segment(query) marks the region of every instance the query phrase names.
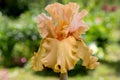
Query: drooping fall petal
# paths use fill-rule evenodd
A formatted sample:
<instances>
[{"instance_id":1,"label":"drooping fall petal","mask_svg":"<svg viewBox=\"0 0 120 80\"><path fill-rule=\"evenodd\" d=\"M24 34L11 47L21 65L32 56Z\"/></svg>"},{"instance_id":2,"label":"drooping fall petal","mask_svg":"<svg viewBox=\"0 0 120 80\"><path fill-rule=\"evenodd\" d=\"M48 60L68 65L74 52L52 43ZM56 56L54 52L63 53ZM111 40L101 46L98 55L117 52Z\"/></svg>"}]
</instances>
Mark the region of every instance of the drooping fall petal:
<instances>
[{"instance_id":1,"label":"drooping fall petal","mask_svg":"<svg viewBox=\"0 0 120 80\"><path fill-rule=\"evenodd\" d=\"M34 54L33 61L33 69L36 70L42 70L43 68L43 64L46 67L51 68L56 72L65 73L69 70L73 69L75 65L79 59L80 58L76 55L77 53L76 44L77 46L75 38L71 36L67 38L62 41L60 41L56 39L48 38L44 40L41 47L39 48L43 50L42 51L38 51L36 54L35 56ZM40 55L37 55L38 54Z\"/></svg>"},{"instance_id":2,"label":"drooping fall petal","mask_svg":"<svg viewBox=\"0 0 120 80\"><path fill-rule=\"evenodd\" d=\"M57 61L56 62L57 58L58 44L58 40L56 39L51 38L47 38L47 40L46 38L43 44L42 43L42 48L46 49L45 50L43 53L43 56L41 60L43 65L46 67L54 69L54 65L55 65Z\"/></svg>"},{"instance_id":3,"label":"drooping fall petal","mask_svg":"<svg viewBox=\"0 0 120 80\"><path fill-rule=\"evenodd\" d=\"M35 54L33 58L33 69L36 70L42 70L43 68L43 64L46 67L51 68L56 72L65 73L69 70L73 69L75 65L79 60L80 59L84 60L83 61L82 65L85 66L86 66L86 68L92 69L96 68L99 64L100 63L96 61L98 60L96 57L92 56L92 50L91 50L86 46L82 40L77 40L73 37L71 36L67 38L61 41L60 41L56 39L50 38L46 38L42 43L40 48L39 48L40 50L36 53Z\"/></svg>"},{"instance_id":4,"label":"drooping fall petal","mask_svg":"<svg viewBox=\"0 0 120 80\"><path fill-rule=\"evenodd\" d=\"M96 57L92 56L92 50L91 50L86 46L82 40L78 40L77 43L78 47L78 51L77 51L79 54L79 56L83 61L82 65L85 66L87 67L85 68L91 69L95 69L99 64L100 63L96 61L98 60Z\"/></svg>"},{"instance_id":5,"label":"drooping fall petal","mask_svg":"<svg viewBox=\"0 0 120 80\"><path fill-rule=\"evenodd\" d=\"M76 52L77 50L75 46L76 46L76 41L74 37L71 36L67 38L62 41L59 42L58 50L57 55L57 62L55 66L55 72L58 72L65 73L69 70L73 69L76 63L78 62L79 58L80 57L76 56L77 53Z\"/></svg>"},{"instance_id":6,"label":"drooping fall petal","mask_svg":"<svg viewBox=\"0 0 120 80\"><path fill-rule=\"evenodd\" d=\"M42 71L43 70L43 66L41 61L42 57L43 54L42 54L44 51L42 47L41 48L42 40L39 48L39 49L37 53L35 52L34 51L34 56L32 58L32 69L36 71Z\"/></svg>"}]
</instances>

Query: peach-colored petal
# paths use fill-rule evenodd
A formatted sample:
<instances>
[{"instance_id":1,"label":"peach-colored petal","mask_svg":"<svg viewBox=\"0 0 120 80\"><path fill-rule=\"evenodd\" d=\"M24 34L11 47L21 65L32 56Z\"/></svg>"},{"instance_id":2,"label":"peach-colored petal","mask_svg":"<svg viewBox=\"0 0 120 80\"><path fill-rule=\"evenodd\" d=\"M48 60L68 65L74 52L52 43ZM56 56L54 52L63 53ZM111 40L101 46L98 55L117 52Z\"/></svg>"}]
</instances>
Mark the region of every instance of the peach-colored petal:
<instances>
[{"instance_id":1,"label":"peach-colored petal","mask_svg":"<svg viewBox=\"0 0 120 80\"><path fill-rule=\"evenodd\" d=\"M73 37L71 36L67 38L61 41L60 41L56 39L50 38L46 38L41 45L40 49L42 49L42 52L41 50L37 52L34 56L32 60L33 62L33 69L36 70L42 70L43 68L43 64L46 67L51 68L56 72L65 73L69 70L73 69L75 65L78 61L81 58L77 55L75 54L79 54L75 52L77 52L76 44L77 46L76 41L77 40Z\"/></svg>"},{"instance_id":2,"label":"peach-colored petal","mask_svg":"<svg viewBox=\"0 0 120 80\"><path fill-rule=\"evenodd\" d=\"M86 68L92 69L96 68L99 64L98 59L94 56L92 56L92 50L91 50L86 46L81 37L81 34L84 34L88 29L88 27L82 19L87 13L87 11L86 10L82 10L79 14L78 11L79 7L80 6L75 3L69 3L65 5L63 5L59 3L55 3L49 5L45 8L52 17L49 17L44 14L40 14L37 19L38 26L40 35L44 38L37 53L35 53L32 59L32 68L35 70L40 70L40 71L45 67L51 68L56 72L65 73L69 70L73 69L75 65L78 61L80 59L84 60L83 61L82 65L85 66L86 66Z\"/></svg>"},{"instance_id":3,"label":"peach-colored petal","mask_svg":"<svg viewBox=\"0 0 120 80\"><path fill-rule=\"evenodd\" d=\"M80 34L81 32L86 33L84 32L88 30L88 26L87 25L82 19L87 13L87 11L85 10L83 10L79 13L74 14L72 21L70 24L69 30L71 31L69 32L75 32L77 29L82 28L82 32L81 30Z\"/></svg>"},{"instance_id":4,"label":"peach-colored petal","mask_svg":"<svg viewBox=\"0 0 120 80\"><path fill-rule=\"evenodd\" d=\"M55 66L55 72L58 72L65 73L69 70L73 69L76 63L78 62L79 58L79 57L75 55L77 54L76 51L77 50L75 46L76 46L76 42L75 37L74 39L71 35L71 37L67 37L69 38L62 40L64 41L59 42L59 48L58 46L59 49L57 53L57 62Z\"/></svg>"},{"instance_id":5,"label":"peach-colored petal","mask_svg":"<svg viewBox=\"0 0 120 80\"><path fill-rule=\"evenodd\" d=\"M100 63L96 61L99 59L93 56L90 56L89 66L88 64L87 68L91 69L95 69L99 64Z\"/></svg>"},{"instance_id":6,"label":"peach-colored petal","mask_svg":"<svg viewBox=\"0 0 120 80\"><path fill-rule=\"evenodd\" d=\"M71 7L71 9L73 12L74 13L78 12L79 8L79 5L75 3L71 2L70 2L64 6L68 6L70 9Z\"/></svg>"},{"instance_id":7,"label":"peach-colored petal","mask_svg":"<svg viewBox=\"0 0 120 80\"><path fill-rule=\"evenodd\" d=\"M73 2L70 3L65 5L59 4L61 3L56 3L48 5L45 9L47 11L49 11L47 12L51 14L49 15L51 15L53 20L56 21L62 20L68 23L69 23L72 18L73 14L76 14L74 13L78 12L79 7L80 6L75 3L71 3Z\"/></svg>"},{"instance_id":8,"label":"peach-colored petal","mask_svg":"<svg viewBox=\"0 0 120 80\"><path fill-rule=\"evenodd\" d=\"M74 37L70 37L66 39L65 39L62 41L60 41L56 39L49 38L46 40L49 40L44 42L46 43L43 43L43 46L45 50L46 50L44 54L46 55L41 59L41 60L44 66L47 67L51 68L56 72L65 73L69 70L73 69L75 65L79 59L79 57L73 54L77 54L76 51L75 47L76 43L76 41Z\"/></svg>"},{"instance_id":9,"label":"peach-colored petal","mask_svg":"<svg viewBox=\"0 0 120 80\"><path fill-rule=\"evenodd\" d=\"M43 65L46 67L48 67L54 69L54 65L55 65L57 61L57 57L58 45L58 40L50 38L46 38L48 39L45 39L44 44L43 42L42 46L45 50L44 54L43 52L44 55L41 60Z\"/></svg>"},{"instance_id":10,"label":"peach-colored petal","mask_svg":"<svg viewBox=\"0 0 120 80\"><path fill-rule=\"evenodd\" d=\"M92 56L92 50L91 50L86 46L82 40L80 41L79 39L77 42L78 47L78 51L76 51L80 54L78 55L83 61L82 65L85 66L86 66L86 68L92 69L96 68L99 64L100 63L96 61L99 60L94 56Z\"/></svg>"},{"instance_id":11,"label":"peach-colored petal","mask_svg":"<svg viewBox=\"0 0 120 80\"><path fill-rule=\"evenodd\" d=\"M41 45L43 42L42 40L39 48L39 49L37 53L35 52L34 51L34 56L32 58L32 69L36 71L42 71L43 69L42 63L41 60L43 54L41 54L45 51L44 50L41 46Z\"/></svg>"},{"instance_id":12,"label":"peach-colored petal","mask_svg":"<svg viewBox=\"0 0 120 80\"><path fill-rule=\"evenodd\" d=\"M75 3L69 2L71 3L69 3L65 5L64 6L64 10L63 8L64 14L64 20L69 23L70 23L71 20L74 14L78 12L79 8L79 7L80 6Z\"/></svg>"},{"instance_id":13,"label":"peach-colored petal","mask_svg":"<svg viewBox=\"0 0 120 80\"><path fill-rule=\"evenodd\" d=\"M98 60L96 57L92 56L92 50L91 50L86 46L82 40L77 40L76 42L76 39L74 37L70 36L69 37L61 41L60 41L56 39L50 38L46 38L42 43L40 49L34 56L32 60L33 62L33 69L36 70L42 70L43 68L43 64L46 67L51 68L56 72L65 73L69 70L73 69L75 65L79 60L81 58L83 61L82 65L85 66L86 66L86 68L92 69L96 68L99 64L100 63L96 61Z\"/></svg>"},{"instance_id":14,"label":"peach-colored petal","mask_svg":"<svg viewBox=\"0 0 120 80\"><path fill-rule=\"evenodd\" d=\"M80 35L81 34L85 33L88 29L88 27L82 19L87 13L87 11L85 10L83 10L79 13L78 14L79 7L80 6L75 3L71 3L64 5L63 5L59 3L55 3L53 4L48 5L45 9L49 12L52 17L54 22L58 21L57 22L57 25L55 27L55 32L58 37L57 38L61 40L62 39L64 39L67 35L68 37L68 32L72 33L73 34L77 37ZM76 35L77 32L77 36Z\"/></svg>"},{"instance_id":15,"label":"peach-colored petal","mask_svg":"<svg viewBox=\"0 0 120 80\"><path fill-rule=\"evenodd\" d=\"M53 37L54 38L56 36L53 30L55 30L53 28L53 24L50 17L49 17L42 13L43 14L40 14L37 18L38 28L40 35L44 38L48 36L49 37Z\"/></svg>"},{"instance_id":16,"label":"peach-colored petal","mask_svg":"<svg viewBox=\"0 0 120 80\"><path fill-rule=\"evenodd\" d=\"M52 16L52 19L57 21L63 19L63 14L64 16L63 11L63 6L65 6L59 3L53 3L55 4L51 4L46 7L45 10L49 12L48 13Z\"/></svg>"},{"instance_id":17,"label":"peach-colored petal","mask_svg":"<svg viewBox=\"0 0 120 80\"><path fill-rule=\"evenodd\" d=\"M33 70L38 71L44 70L43 69L44 67L48 67L54 69L54 65L56 64L57 58L57 53L56 55L57 49L57 42L59 42L55 39L49 38L45 39L42 41L42 43L39 48L38 52L34 54L34 56L32 58L32 66Z\"/></svg>"},{"instance_id":18,"label":"peach-colored petal","mask_svg":"<svg viewBox=\"0 0 120 80\"><path fill-rule=\"evenodd\" d=\"M98 62L96 62L92 64L87 67L89 69L94 69L99 66L100 63Z\"/></svg>"}]
</instances>

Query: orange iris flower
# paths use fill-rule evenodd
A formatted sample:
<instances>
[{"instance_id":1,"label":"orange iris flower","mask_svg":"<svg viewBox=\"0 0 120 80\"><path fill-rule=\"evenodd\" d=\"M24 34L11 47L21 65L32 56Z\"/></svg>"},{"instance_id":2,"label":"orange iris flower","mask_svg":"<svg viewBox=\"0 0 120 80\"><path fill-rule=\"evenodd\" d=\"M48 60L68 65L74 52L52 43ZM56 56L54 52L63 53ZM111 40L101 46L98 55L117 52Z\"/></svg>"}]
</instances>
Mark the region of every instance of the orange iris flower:
<instances>
[{"instance_id":1,"label":"orange iris flower","mask_svg":"<svg viewBox=\"0 0 120 80\"><path fill-rule=\"evenodd\" d=\"M59 3L56 3L48 5L45 9L51 16L51 17L46 16L44 13L40 14L37 18L38 28L39 32L43 39L42 39L38 52L35 52L33 57L32 58L32 68L37 71L40 71L44 69L44 67L47 67L52 69L56 72L65 73L67 73L67 71L73 69L77 62L81 59L83 60L82 65L85 66L86 66L86 68L92 69L96 68L99 64L100 63L96 61L98 60L96 57L92 56L92 50L91 50L87 47L83 41L83 40L80 35L85 33L89 28L85 22L81 19L87 14L87 11L85 10L80 11L82 12L78 12L80 6L75 3L70 2L69 4L63 5Z\"/></svg>"}]
</instances>

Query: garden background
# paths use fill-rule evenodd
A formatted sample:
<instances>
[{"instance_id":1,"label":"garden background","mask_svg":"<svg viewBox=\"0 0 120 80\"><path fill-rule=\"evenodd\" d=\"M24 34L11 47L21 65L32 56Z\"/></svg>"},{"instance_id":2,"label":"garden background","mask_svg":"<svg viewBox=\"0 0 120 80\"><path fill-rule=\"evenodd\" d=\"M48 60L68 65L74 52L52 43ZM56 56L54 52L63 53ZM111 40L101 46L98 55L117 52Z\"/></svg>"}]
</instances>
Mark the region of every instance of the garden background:
<instances>
[{"instance_id":1,"label":"garden background","mask_svg":"<svg viewBox=\"0 0 120 80\"><path fill-rule=\"evenodd\" d=\"M99 59L100 63L101 63L99 67L94 70L88 70L83 66L81 66L81 61L80 63L79 61L74 70L69 71L69 80L120 80L120 0L28 0L0 0L0 80L58 80L59 75L58 73L54 73L51 69L45 69L44 71L40 72L36 72L31 69L31 58L33 55L34 51L37 51L41 40L41 38L38 32L36 22L36 16L43 12L47 13L44 9L46 5L56 2L58 2L64 4L70 2L75 2L80 5L80 10L85 9L87 9L89 13L84 19L87 24L88 24L90 28L85 35L82 35L84 40L87 44L93 51L93 55L97 56Z\"/></svg>"}]
</instances>

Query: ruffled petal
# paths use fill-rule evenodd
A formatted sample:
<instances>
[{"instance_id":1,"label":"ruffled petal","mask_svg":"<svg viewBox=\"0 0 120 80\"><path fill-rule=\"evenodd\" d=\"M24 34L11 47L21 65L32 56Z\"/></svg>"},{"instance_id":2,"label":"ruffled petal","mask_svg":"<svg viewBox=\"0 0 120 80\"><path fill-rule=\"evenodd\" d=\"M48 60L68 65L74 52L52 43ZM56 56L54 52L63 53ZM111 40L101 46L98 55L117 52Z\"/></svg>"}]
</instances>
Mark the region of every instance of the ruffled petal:
<instances>
[{"instance_id":1,"label":"ruffled petal","mask_svg":"<svg viewBox=\"0 0 120 80\"><path fill-rule=\"evenodd\" d=\"M63 40L64 41L59 42L58 50L57 55L57 63L56 63L54 71L56 72L67 73L67 71L73 69L76 63L78 62L79 58L80 57L76 56L77 53L76 52L77 50L75 46L76 46L76 41L74 37L71 36L69 37L68 38Z\"/></svg>"},{"instance_id":2,"label":"ruffled petal","mask_svg":"<svg viewBox=\"0 0 120 80\"><path fill-rule=\"evenodd\" d=\"M36 53L35 54L33 58L32 57L33 65L33 69L36 70L42 70L43 68L43 64L46 67L53 69L56 72L65 73L69 70L73 69L75 65L79 60L80 59L84 60L83 61L82 65L89 69L93 69L97 67L99 64L100 63L96 61L98 60L96 57L92 56L92 50L91 50L86 46L82 40L77 40L76 42L76 39L74 37L70 36L69 37L61 41L60 41L56 39L50 38L46 38L42 44L42 46L41 46L39 51Z\"/></svg>"},{"instance_id":3,"label":"ruffled petal","mask_svg":"<svg viewBox=\"0 0 120 80\"><path fill-rule=\"evenodd\" d=\"M44 44L43 42L42 46L45 50L45 52L41 54L43 54L44 55L41 60L43 65L46 67L54 69L54 67L57 61L57 57L58 45L58 40L56 39L51 38L47 38L46 40L45 38Z\"/></svg>"},{"instance_id":4,"label":"ruffled petal","mask_svg":"<svg viewBox=\"0 0 120 80\"><path fill-rule=\"evenodd\" d=\"M50 38L46 38L42 44L43 45L39 48L43 50L42 51L38 51L34 56L32 60L33 62L33 69L36 70L42 70L44 65L44 67L52 68L55 72L65 73L69 70L73 69L75 65L78 61L81 58L78 56L76 45L77 47L76 39L73 37L71 36L67 38L61 41L60 41L56 39Z\"/></svg>"},{"instance_id":5,"label":"ruffled petal","mask_svg":"<svg viewBox=\"0 0 120 80\"><path fill-rule=\"evenodd\" d=\"M75 3L69 2L71 3L69 3L65 5L59 4L61 3L56 3L48 5L45 9L47 12L48 10L48 13L53 17L51 18L55 21L61 21L61 20L66 22L69 23L70 23L70 22L72 18L74 13L75 14L77 11L78 13L79 7L80 6Z\"/></svg>"},{"instance_id":6,"label":"ruffled petal","mask_svg":"<svg viewBox=\"0 0 120 80\"><path fill-rule=\"evenodd\" d=\"M99 60L94 56L92 56L92 50L91 50L86 46L82 40L78 40L77 42L78 48L77 52L80 54L78 55L83 61L82 65L85 66L87 67L85 68L91 69L95 69L99 64L100 63L96 61Z\"/></svg>"},{"instance_id":7,"label":"ruffled petal","mask_svg":"<svg viewBox=\"0 0 120 80\"><path fill-rule=\"evenodd\" d=\"M75 3L69 2L71 3L66 4L65 6L64 4L64 10L63 8L64 14L64 20L69 23L70 23L74 14L78 12L79 8L79 7L80 6Z\"/></svg>"},{"instance_id":8,"label":"ruffled petal","mask_svg":"<svg viewBox=\"0 0 120 80\"><path fill-rule=\"evenodd\" d=\"M65 73L69 70L73 69L75 65L81 58L83 61L82 65L85 66L86 66L86 68L92 69L96 68L99 64L100 63L96 61L98 60L96 57L92 56L92 50L89 49L84 43L80 35L85 33L88 29L88 27L82 19L87 13L87 11L86 10L82 10L79 14L78 11L79 7L80 6L75 3L71 3L64 5L63 5L59 3L55 3L49 5L45 8L52 17L52 18L49 17L44 14L40 14L37 19L38 26L40 35L44 38L37 53L35 52L34 56L32 58L32 68L37 71L37 70L41 71L44 67L52 68L55 72ZM58 24L55 24L56 23Z\"/></svg>"},{"instance_id":9,"label":"ruffled petal","mask_svg":"<svg viewBox=\"0 0 120 80\"><path fill-rule=\"evenodd\" d=\"M34 52L34 56L32 58L32 69L36 71L42 71L43 70L43 66L41 60L43 54L41 54L45 51L44 50L41 46L41 45L43 41L42 40L38 51L39 52Z\"/></svg>"},{"instance_id":10,"label":"ruffled petal","mask_svg":"<svg viewBox=\"0 0 120 80\"><path fill-rule=\"evenodd\" d=\"M88 30L88 26L87 25L82 19L87 13L87 11L85 10L83 10L79 13L74 14L73 18L70 24L69 30L71 31L69 32L74 32L79 29L81 29L80 33L86 33L84 32Z\"/></svg>"},{"instance_id":11,"label":"ruffled petal","mask_svg":"<svg viewBox=\"0 0 120 80\"><path fill-rule=\"evenodd\" d=\"M74 13L78 12L79 8L79 5L75 3L71 2L70 2L64 6L68 6L72 11L72 13Z\"/></svg>"},{"instance_id":12,"label":"ruffled petal","mask_svg":"<svg viewBox=\"0 0 120 80\"><path fill-rule=\"evenodd\" d=\"M76 51L77 50L75 46L76 45L76 41L74 37L70 37L61 41L57 40L58 39L53 39L51 38L47 39L49 41L45 41L44 45L43 43L43 46L46 51L45 50L45 55L41 60L44 66L47 67L51 68L56 72L65 73L69 70L73 69L75 65L79 59L79 57L74 54L77 54Z\"/></svg>"},{"instance_id":13,"label":"ruffled petal","mask_svg":"<svg viewBox=\"0 0 120 80\"><path fill-rule=\"evenodd\" d=\"M51 37L55 38L56 35L55 34L53 30L54 30L52 20L51 22L51 18L42 13L43 14L41 14L37 17L38 29L38 30L40 34L43 38L47 37Z\"/></svg>"},{"instance_id":14,"label":"ruffled petal","mask_svg":"<svg viewBox=\"0 0 120 80\"><path fill-rule=\"evenodd\" d=\"M53 3L55 4L51 4L46 7L45 10L51 15L53 20L56 21L64 19L63 18L63 14L64 16L63 11L63 6L65 6L59 3Z\"/></svg>"}]
</instances>

